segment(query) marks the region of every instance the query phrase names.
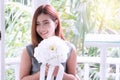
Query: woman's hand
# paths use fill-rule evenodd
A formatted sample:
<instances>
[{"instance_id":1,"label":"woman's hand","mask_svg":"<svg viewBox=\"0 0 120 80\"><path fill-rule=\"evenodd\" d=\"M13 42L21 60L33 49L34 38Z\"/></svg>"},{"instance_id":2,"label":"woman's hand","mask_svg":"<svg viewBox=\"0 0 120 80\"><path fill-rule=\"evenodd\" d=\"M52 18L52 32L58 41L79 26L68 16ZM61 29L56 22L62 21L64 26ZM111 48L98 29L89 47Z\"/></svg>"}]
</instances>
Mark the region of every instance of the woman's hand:
<instances>
[{"instance_id":1,"label":"woman's hand","mask_svg":"<svg viewBox=\"0 0 120 80\"><path fill-rule=\"evenodd\" d=\"M48 72L49 66L50 65L46 64L45 71L45 76L47 76Z\"/></svg>"},{"instance_id":2,"label":"woman's hand","mask_svg":"<svg viewBox=\"0 0 120 80\"><path fill-rule=\"evenodd\" d=\"M59 67L60 66L55 66L54 73L53 71L53 76L55 76L56 77L58 73Z\"/></svg>"},{"instance_id":3,"label":"woman's hand","mask_svg":"<svg viewBox=\"0 0 120 80\"><path fill-rule=\"evenodd\" d=\"M55 67L54 71L52 75L55 77L56 77L59 69L59 66L55 66ZM46 64L45 73L46 77L47 76L49 67L51 65Z\"/></svg>"}]
</instances>

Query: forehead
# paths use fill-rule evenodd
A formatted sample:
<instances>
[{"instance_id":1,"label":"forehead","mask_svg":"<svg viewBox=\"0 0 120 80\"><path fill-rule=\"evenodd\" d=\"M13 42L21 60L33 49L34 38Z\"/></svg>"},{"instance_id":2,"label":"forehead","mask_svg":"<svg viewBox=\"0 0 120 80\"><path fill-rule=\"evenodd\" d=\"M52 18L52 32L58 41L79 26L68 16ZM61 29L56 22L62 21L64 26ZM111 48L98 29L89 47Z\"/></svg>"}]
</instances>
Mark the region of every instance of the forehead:
<instances>
[{"instance_id":1,"label":"forehead","mask_svg":"<svg viewBox=\"0 0 120 80\"><path fill-rule=\"evenodd\" d=\"M42 21L47 20L51 20L50 16L46 14L41 14L37 17L37 21Z\"/></svg>"}]
</instances>

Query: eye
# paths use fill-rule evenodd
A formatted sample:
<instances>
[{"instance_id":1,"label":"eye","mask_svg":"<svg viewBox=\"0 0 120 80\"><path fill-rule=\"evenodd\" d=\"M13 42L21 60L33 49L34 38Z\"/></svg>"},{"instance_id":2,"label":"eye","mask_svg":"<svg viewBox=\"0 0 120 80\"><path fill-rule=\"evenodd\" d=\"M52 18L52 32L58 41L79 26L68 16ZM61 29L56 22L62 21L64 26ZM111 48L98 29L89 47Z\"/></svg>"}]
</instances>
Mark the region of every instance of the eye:
<instances>
[{"instance_id":1,"label":"eye","mask_svg":"<svg viewBox=\"0 0 120 80\"><path fill-rule=\"evenodd\" d=\"M37 22L36 25L37 26L39 26L41 24Z\"/></svg>"},{"instance_id":2,"label":"eye","mask_svg":"<svg viewBox=\"0 0 120 80\"><path fill-rule=\"evenodd\" d=\"M44 22L44 24L49 24L49 22Z\"/></svg>"}]
</instances>

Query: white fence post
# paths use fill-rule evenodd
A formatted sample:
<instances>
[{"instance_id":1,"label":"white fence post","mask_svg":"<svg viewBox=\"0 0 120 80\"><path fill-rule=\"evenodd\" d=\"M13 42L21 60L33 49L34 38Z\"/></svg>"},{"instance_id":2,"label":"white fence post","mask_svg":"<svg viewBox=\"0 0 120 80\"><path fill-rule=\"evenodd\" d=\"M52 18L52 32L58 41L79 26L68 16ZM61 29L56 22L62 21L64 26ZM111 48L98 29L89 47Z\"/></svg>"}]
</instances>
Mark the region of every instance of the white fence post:
<instances>
[{"instance_id":1,"label":"white fence post","mask_svg":"<svg viewBox=\"0 0 120 80\"><path fill-rule=\"evenodd\" d=\"M5 63L4 50L4 43L5 39L4 38L5 26L4 13L4 0L0 0L0 28L1 34L0 47L0 80L4 80L5 76Z\"/></svg>"},{"instance_id":2,"label":"white fence post","mask_svg":"<svg viewBox=\"0 0 120 80\"><path fill-rule=\"evenodd\" d=\"M20 66L21 65L17 64L13 66L15 66L15 80L19 80L19 72Z\"/></svg>"},{"instance_id":3,"label":"white fence post","mask_svg":"<svg viewBox=\"0 0 120 80\"><path fill-rule=\"evenodd\" d=\"M100 58L100 80L107 80L106 77L106 60L107 56L106 58L107 52L106 50L108 49L105 47L104 48L104 44L102 48L99 49L101 49Z\"/></svg>"},{"instance_id":4,"label":"white fence post","mask_svg":"<svg viewBox=\"0 0 120 80\"><path fill-rule=\"evenodd\" d=\"M89 63L85 63L84 66L84 80L89 80Z\"/></svg>"},{"instance_id":5,"label":"white fence post","mask_svg":"<svg viewBox=\"0 0 120 80\"><path fill-rule=\"evenodd\" d=\"M118 64L116 64L116 79L114 80L119 80L120 78L120 65Z\"/></svg>"}]
</instances>

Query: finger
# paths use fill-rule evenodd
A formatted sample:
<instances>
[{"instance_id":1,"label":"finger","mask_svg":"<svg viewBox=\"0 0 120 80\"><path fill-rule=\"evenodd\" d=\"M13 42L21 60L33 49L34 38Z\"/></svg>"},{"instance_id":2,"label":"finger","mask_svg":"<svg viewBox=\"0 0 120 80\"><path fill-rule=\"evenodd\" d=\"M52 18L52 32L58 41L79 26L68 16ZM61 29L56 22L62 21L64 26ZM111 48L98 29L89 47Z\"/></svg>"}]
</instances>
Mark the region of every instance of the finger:
<instances>
[{"instance_id":1,"label":"finger","mask_svg":"<svg viewBox=\"0 0 120 80\"><path fill-rule=\"evenodd\" d=\"M53 76L56 76L58 74L59 66L56 66L53 73Z\"/></svg>"},{"instance_id":2,"label":"finger","mask_svg":"<svg viewBox=\"0 0 120 80\"><path fill-rule=\"evenodd\" d=\"M46 66L49 68L49 64L47 62Z\"/></svg>"},{"instance_id":3,"label":"finger","mask_svg":"<svg viewBox=\"0 0 120 80\"><path fill-rule=\"evenodd\" d=\"M45 74L47 77L48 71L48 67L46 65L45 70Z\"/></svg>"}]
</instances>

